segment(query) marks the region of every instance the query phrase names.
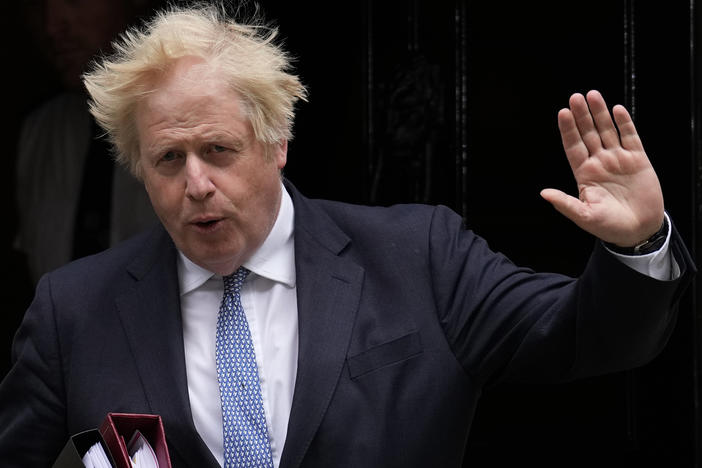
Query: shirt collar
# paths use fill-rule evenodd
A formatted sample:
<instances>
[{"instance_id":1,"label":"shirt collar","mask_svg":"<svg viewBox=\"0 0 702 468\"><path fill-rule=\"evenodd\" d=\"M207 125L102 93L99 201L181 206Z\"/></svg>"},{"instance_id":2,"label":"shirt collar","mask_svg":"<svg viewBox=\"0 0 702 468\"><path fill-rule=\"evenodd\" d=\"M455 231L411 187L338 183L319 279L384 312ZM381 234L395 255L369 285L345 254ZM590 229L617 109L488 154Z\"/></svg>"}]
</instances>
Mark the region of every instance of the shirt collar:
<instances>
[{"instance_id":1,"label":"shirt collar","mask_svg":"<svg viewBox=\"0 0 702 468\"><path fill-rule=\"evenodd\" d=\"M294 242L293 236L294 226L294 208L291 198L283 185L279 212L273 227L262 245L243 265L253 273L284 284L289 287L294 287L296 282ZM181 296L198 288L212 277L219 276L199 266L186 257L182 252L178 251L178 260L177 264L180 290Z\"/></svg>"}]
</instances>

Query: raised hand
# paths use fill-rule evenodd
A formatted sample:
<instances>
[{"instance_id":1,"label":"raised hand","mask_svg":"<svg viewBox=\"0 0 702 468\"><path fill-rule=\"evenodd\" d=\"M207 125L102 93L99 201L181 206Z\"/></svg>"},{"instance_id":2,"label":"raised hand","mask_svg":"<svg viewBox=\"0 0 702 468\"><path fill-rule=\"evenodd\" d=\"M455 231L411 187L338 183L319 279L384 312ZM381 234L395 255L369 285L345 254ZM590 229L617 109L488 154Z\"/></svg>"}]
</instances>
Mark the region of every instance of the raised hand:
<instances>
[{"instance_id":1,"label":"raised hand","mask_svg":"<svg viewBox=\"0 0 702 468\"><path fill-rule=\"evenodd\" d=\"M612 110L614 122L600 93L596 91L589 91L586 97L577 93L570 96L569 107L559 110L558 123L564 149L577 183L578 199L555 189L543 189L541 195L561 213L583 229L604 241L627 247L633 246L647 239L661 227L664 217L664 201L658 178L645 152L633 122L627 110L622 105L616 105Z\"/></svg>"}]
</instances>

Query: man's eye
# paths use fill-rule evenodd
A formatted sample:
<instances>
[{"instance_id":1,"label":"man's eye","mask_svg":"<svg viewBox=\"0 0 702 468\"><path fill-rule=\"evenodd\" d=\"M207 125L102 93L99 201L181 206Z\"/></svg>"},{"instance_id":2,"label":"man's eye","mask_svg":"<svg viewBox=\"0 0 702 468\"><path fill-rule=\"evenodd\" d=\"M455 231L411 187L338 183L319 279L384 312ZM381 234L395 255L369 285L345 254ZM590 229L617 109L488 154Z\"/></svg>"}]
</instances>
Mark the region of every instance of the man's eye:
<instances>
[{"instance_id":1,"label":"man's eye","mask_svg":"<svg viewBox=\"0 0 702 468\"><path fill-rule=\"evenodd\" d=\"M162 161L167 162L173 161L177 159L178 158L178 154L176 152L170 151L164 154L161 159Z\"/></svg>"},{"instance_id":2,"label":"man's eye","mask_svg":"<svg viewBox=\"0 0 702 468\"><path fill-rule=\"evenodd\" d=\"M211 149L212 151L217 153L227 151L227 148L223 146L219 145L212 145Z\"/></svg>"}]
</instances>

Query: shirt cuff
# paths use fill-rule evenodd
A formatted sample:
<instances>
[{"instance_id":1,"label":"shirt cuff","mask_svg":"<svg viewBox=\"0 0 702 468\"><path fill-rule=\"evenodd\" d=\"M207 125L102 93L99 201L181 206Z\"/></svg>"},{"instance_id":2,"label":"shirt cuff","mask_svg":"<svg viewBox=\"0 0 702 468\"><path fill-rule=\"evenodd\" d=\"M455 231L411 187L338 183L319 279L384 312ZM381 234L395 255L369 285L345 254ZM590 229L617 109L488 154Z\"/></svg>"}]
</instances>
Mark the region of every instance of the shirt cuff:
<instances>
[{"instance_id":1,"label":"shirt cuff","mask_svg":"<svg viewBox=\"0 0 702 468\"><path fill-rule=\"evenodd\" d=\"M640 273L658 280L672 280L677 279L680 275L680 269L670 249L670 241L672 230L672 225L666 212L665 216L668 221L668 233L665 241L659 250L645 255L636 255L632 256L619 254L604 246L609 253L626 265Z\"/></svg>"}]
</instances>

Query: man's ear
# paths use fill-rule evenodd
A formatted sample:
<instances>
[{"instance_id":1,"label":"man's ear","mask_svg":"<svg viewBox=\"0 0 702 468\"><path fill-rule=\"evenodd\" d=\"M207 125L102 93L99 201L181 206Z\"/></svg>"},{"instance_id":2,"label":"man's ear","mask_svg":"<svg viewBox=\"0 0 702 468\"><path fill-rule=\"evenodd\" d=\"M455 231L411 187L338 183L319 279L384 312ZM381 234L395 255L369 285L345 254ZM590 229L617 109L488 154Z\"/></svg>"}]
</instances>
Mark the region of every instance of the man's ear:
<instances>
[{"instance_id":1,"label":"man's ear","mask_svg":"<svg viewBox=\"0 0 702 468\"><path fill-rule=\"evenodd\" d=\"M272 156L279 170L282 170L285 166L287 162L287 155L288 143L287 139L282 139L281 141L272 145L271 149L273 152Z\"/></svg>"}]
</instances>

